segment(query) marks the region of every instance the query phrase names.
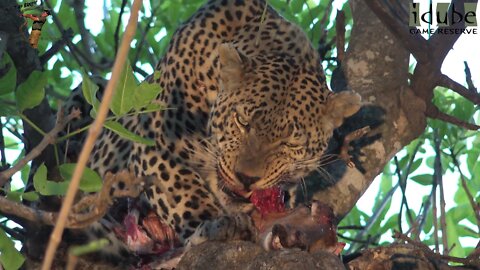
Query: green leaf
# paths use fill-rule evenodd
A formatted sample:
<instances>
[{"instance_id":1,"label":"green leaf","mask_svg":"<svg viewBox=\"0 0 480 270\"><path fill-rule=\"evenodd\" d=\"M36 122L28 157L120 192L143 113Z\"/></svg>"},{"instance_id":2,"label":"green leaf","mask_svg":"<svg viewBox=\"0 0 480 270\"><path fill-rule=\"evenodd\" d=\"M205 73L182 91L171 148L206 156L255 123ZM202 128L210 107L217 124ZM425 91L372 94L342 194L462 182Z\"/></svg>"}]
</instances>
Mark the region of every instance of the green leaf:
<instances>
[{"instance_id":1,"label":"green leaf","mask_svg":"<svg viewBox=\"0 0 480 270\"><path fill-rule=\"evenodd\" d=\"M18 190L16 191L7 191L6 198L12 201L19 202L21 202L21 196L23 192Z\"/></svg>"},{"instance_id":2,"label":"green leaf","mask_svg":"<svg viewBox=\"0 0 480 270\"><path fill-rule=\"evenodd\" d=\"M13 138L7 135L5 135L4 138L4 144L6 149L13 149L18 150L19 148L19 144L22 143L18 141L18 139Z\"/></svg>"},{"instance_id":3,"label":"green leaf","mask_svg":"<svg viewBox=\"0 0 480 270\"><path fill-rule=\"evenodd\" d=\"M116 116L120 116L125 114L129 112L134 106L134 98L135 90L137 87L138 82L136 80L129 62L128 60L125 64L121 74L112 99L111 110Z\"/></svg>"},{"instance_id":4,"label":"green leaf","mask_svg":"<svg viewBox=\"0 0 480 270\"><path fill-rule=\"evenodd\" d=\"M45 95L44 88L47 82L47 78L46 73L37 71L33 71L30 75L26 81L19 85L15 93L16 98L17 108L21 111L32 108L36 106L41 102Z\"/></svg>"},{"instance_id":5,"label":"green leaf","mask_svg":"<svg viewBox=\"0 0 480 270\"><path fill-rule=\"evenodd\" d=\"M433 175L429 174L423 174L419 175L416 175L409 178L419 184L426 186L431 185L433 182Z\"/></svg>"},{"instance_id":6,"label":"green leaf","mask_svg":"<svg viewBox=\"0 0 480 270\"><path fill-rule=\"evenodd\" d=\"M96 192L101 190L102 184L102 180L100 176L94 171L88 168L85 168L83 174L81 178L79 187L82 191L87 192ZM76 165L75 163L67 163L59 166L59 170L62 178L68 182L70 181L73 175Z\"/></svg>"},{"instance_id":7,"label":"green leaf","mask_svg":"<svg viewBox=\"0 0 480 270\"><path fill-rule=\"evenodd\" d=\"M22 198L25 200L30 201L37 201L39 198L39 196L37 192L33 191L29 192L26 192L22 194Z\"/></svg>"},{"instance_id":8,"label":"green leaf","mask_svg":"<svg viewBox=\"0 0 480 270\"><path fill-rule=\"evenodd\" d=\"M99 88L98 85L93 82L85 71L83 71L82 74L82 89L83 95L86 101L91 105L92 105L94 110L97 111L98 107L98 101L96 97L96 94Z\"/></svg>"},{"instance_id":9,"label":"green leaf","mask_svg":"<svg viewBox=\"0 0 480 270\"><path fill-rule=\"evenodd\" d=\"M451 251L450 255L463 258L466 256L465 252L459 240L459 236L457 232L457 223L453 221L452 217L451 216L452 212L450 211L446 213L447 236L449 248L453 246L451 245L455 245L453 249Z\"/></svg>"},{"instance_id":10,"label":"green leaf","mask_svg":"<svg viewBox=\"0 0 480 270\"><path fill-rule=\"evenodd\" d=\"M101 238L103 239L96 240L84 245L72 247L69 251L69 253L75 256L81 256L90 253L100 250L105 247L110 243L107 239Z\"/></svg>"},{"instance_id":11,"label":"green leaf","mask_svg":"<svg viewBox=\"0 0 480 270\"><path fill-rule=\"evenodd\" d=\"M0 262L5 270L15 270L20 268L24 264L25 259L19 251L15 249L14 243L2 229L0 229Z\"/></svg>"},{"instance_id":12,"label":"green leaf","mask_svg":"<svg viewBox=\"0 0 480 270\"><path fill-rule=\"evenodd\" d=\"M301 12L303 8L303 6L305 2L304 0L292 0L290 3L291 9L293 14L296 14Z\"/></svg>"},{"instance_id":13,"label":"green leaf","mask_svg":"<svg viewBox=\"0 0 480 270\"><path fill-rule=\"evenodd\" d=\"M4 53L4 57L0 63L0 69L4 69L8 68L8 72L1 77L0 80L0 95L2 95L10 93L14 91L16 86L16 78L17 74L15 66L10 57L7 53Z\"/></svg>"},{"instance_id":14,"label":"green leaf","mask_svg":"<svg viewBox=\"0 0 480 270\"><path fill-rule=\"evenodd\" d=\"M65 194L68 187L68 182L64 181L65 182L56 182L47 180L47 168L43 163L37 170L33 178L34 187L36 191L42 195L46 196L63 195Z\"/></svg>"},{"instance_id":15,"label":"green leaf","mask_svg":"<svg viewBox=\"0 0 480 270\"><path fill-rule=\"evenodd\" d=\"M17 109L15 105L6 104L0 101L0 116L11 116L17 114ZM12 99L12 102L14 102L16 101ZM2 98L3 100L3 97Z\"/></svg>"},{"instance_id":16,"label":"green leaf","mask_svg":"<svg viewBox=\"0 0 480 270\"><path fill-rule=\"evenodd\" d=\"M148 105L154 101L157 96L162 90L158 83L148 83L147 81L143 81L135 90L134 95L134 106L135 110L139 110L144 107Z\"/></svg>"},{"instance_id":17,"label":"green leaf","mask_svg":"<svg viewBox=\"0 0 480 270\"><path fill-rule=\"evenodd\" d=\"M422 162L422 160L423 159L419 158L413 161L413 163L410 168L409 174L411 174L417 170L420 166Z\"/></svg>"},{"instance_id":18,"label":"green leaf","mask_svg":"<svg viewBox=\"0 0 480 270\"><path fill-rule=\"evenodd\" d=\"M120 136L129 140L147 145L151 146L155 146L155 141L151 139L144 138L128 130L119 123L117 122L112 121L108 121L104 123L104 126L108 129L116 133Z\"/></svg>"}]
</instances>

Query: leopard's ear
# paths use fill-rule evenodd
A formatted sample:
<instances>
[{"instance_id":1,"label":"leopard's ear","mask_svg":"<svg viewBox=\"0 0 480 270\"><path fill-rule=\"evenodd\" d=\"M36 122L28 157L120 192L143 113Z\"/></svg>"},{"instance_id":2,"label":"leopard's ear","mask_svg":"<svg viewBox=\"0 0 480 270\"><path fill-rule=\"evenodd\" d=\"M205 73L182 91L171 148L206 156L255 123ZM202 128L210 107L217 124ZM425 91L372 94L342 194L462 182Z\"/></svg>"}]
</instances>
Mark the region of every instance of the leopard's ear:
<instances>
[{"instance_id":1,"label":"leopard's ear","mask_svg":"<svg viewBox=\"0 0 480 270\"><path fill-rule=\"evenodd\" d=\"M249 61L248 57L243 54L239 51L230 43L223 43L218 48L220 68L220 77L226 89L231 89L235 88L235 86L243 81Z\"/></svg>"},{"instance_id":2,"label":"leopard's ear","mask_svg":"<svg viewBox=\"0 0 480 270\"><path fill-rule=\"evenodd\" d=\"M343 91L329 96L325 108L325 113L329 115L330 120L334 127L335 128L339 127L343 122L344 118L348 117L356 113L360 109L361 105L361 96L356 93L352 91Z\"/></svg>"}]
</instances>

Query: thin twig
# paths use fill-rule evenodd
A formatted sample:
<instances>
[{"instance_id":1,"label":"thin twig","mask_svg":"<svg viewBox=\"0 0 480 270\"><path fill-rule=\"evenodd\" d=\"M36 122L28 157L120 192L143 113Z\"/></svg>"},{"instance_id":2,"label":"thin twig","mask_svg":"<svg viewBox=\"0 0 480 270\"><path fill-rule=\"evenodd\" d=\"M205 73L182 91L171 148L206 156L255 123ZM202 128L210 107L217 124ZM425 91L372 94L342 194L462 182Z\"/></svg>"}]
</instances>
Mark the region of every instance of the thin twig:
<instances>
[{"instance_id":1,"label":"thin twig","mask_svg":"<svg viewBox=\"0 0 480 270\"><path fill-rule=\"evenodd\" d=\"M418 226L417 231L415 231L412 235L415 240L419 240L420 234L425 224L427 218L428 212L432 204L433 199L433 195L436 190L436 186L433 182L431 192L426 201L422 204L421 208L417 217L417 222Z\"/></svg>"},{"instance_id":2,"label":"thin twig","mask_svg":"<svg viewBox=\"0 0 480 270\"><path fill-rule=\"evenodd\" d=\"M119 34L121 23L122 18L125 11L126 3L127 5L127 0L122 0L120 11L117 22L114 34L114 46L115 52L116 54L118 50L119 38Z\"/></svg>"},{"instance_id":3,"label":"thin twig","mask_svg":"<svg viewBox=\"0 0 480 270\"><path fill-rule=\"evenodd\" d=\"M145 182L149 183L152 181L148 178L137 178L125 171L115 174L107 173L104 178L104 183L100 192L83 197L79 202L74 205L66 220L65 227L78 229L83 228L98 220L105 215L115 198L126 197L130 197L134 198L139 196L143 189ZM58 212L49 212L29 207L26 205L8 199L0 195L0 213L7 215L12 215L29 221L52 226L56 224L58 216ZM118 188L120 182L122 183L123 189Z\"/></svg>"},{"instance_id":4,"label":"thin twig","mask_svg":"<svg viewBox=\"0 0 480 270\"><path fill-rule=\"evenodd\" d=\"M468 87L469 90L473 92L478 94L477 88L475 87L473 83L470 69L468 65L467 61L464 61L465 69L466 80Z\"/></svg>"},{"instance_id":5,"label":"thin twig","mask_svg":"<svg viewBox=\"0 0 480 270\"><path fill-rule=\"evenodd\" d=\"M449 249L448 243L445 207L445 202L443 185L442 172L443 172L441 160L441 152L440 147L442 139L438 134L438 130L434 130L434 148L435 152L434 169L434 175L435 181L439 188L440 196L440 226L442 233L442 240L444 255L448 255L448 247Z\"/></svg>"},{"instance_id":6,"label":"thin twig","mask_svg":"<svg viewBox=\"0 0 480 270\"><path fill-rule=\"evenodd\" d=\"M141 37L139 39L139 43L138 43L136 52L132 62L132 66L136 66L136 64L140 56L141 50L144 49L144 44L146 40L146 37L148 33L152 27L152 23L155 17L154 15L157 11L158 8L159 10L160 5L158 5L152 10L150 18L146 21L146 24L144 30L140 29L141 33ZM148 74L147 73L144 77L148 76ZM148 52L148 47L147 50Z\"/></svg>"},{"instance_id":7,"label":"thin twig","mask_svg":"<svg viewBox=\"0 0 480 270\"><path fill-rule=\"evenodd\" d=\"M66 44L70 51L69 52L74 58L79 65L82 66L88 65L92 72L96 74L99 73L99 70L104 70L111 67L111 62L107 61L100 63L94 61L84 53L82 51L80 48L77 48L76 44L67 39ZM61 22L56 13L51 11L52 19L60 32L66 32ZM51 10L53 10L52 6L49 0L45 0L47 7Z\"/></svg>"},{"instance_id":8,"label":"thin twig","mask_svg":"<svg viewBox=\"0 0 480 270\"><path fill-rule=\"evenodd\" d=\"M24 242L25 238L24 235L25 231L22 231L24 230L17 227L16 228L12 228L8 226L5 224L0 224L1 229L3 230L15 239L20 241L23 242Z\"/></svg>"},{"instance_id":9,"label":"thin twig","mask_svg":"<svg viewBox=\"0 0 480 270\"><path fill-rule=\"evenodd\" d=\"M457 118L442 112L436 106L431 103L430 103L427 107L426 115L431 118L441 120L445 122L453 124L466 129L472 130L476 130L480 129L479 125L469 123L461 120Z\"/></svg>"},{"instance_id":10,"label":"thin twig","mask_svg":"<svg viewBox=\"0 0 480 270\"><path fill-rule=\"evenodd\" d=\"M84 10L85 6L85 0L75 0L73 1L72 2L72 7L74 11L75 15L76 22L78 27L81 38L80 41L88 57L93 58L94 58L94 55L92 50L96 44L95 43L92 39L92 36L88 29L86 28L85 23L85 14Z\"/></svg>"},{"instance_id":11,"label":"thin twig","mask_svg":"<svg viewBox=\"0 0 480 270\"><path fill-rule=\"evenodd\" d=\"M446 75L442 74L438 79L438 85L445 87L450 89L471 101L476 105L480 105L480 94L475 91L468 89L459 83L453 80ZM471 78L470 76L470 80L471 82Z\"/></svg>"},{"instance_id":12,"label":"thin twig","mask_svg":"<svg viewBox=\"0 0 480 270\"><path fill-rule=\"evenodd\" d=\"M438 260L444 260L452 262L464 264L464 265L480 267L480 262L478 256L480 249L476 248L470 255L465 258L461 258L437 253L431 250L428 246L423 243L419 241L414 240L403 234L396 232L393 236L393 238L400 239L416 247L420 248L424 252L426 256Z\"/></svg>"},{"instance_id":13,"label":"thin twig","mask_svg":"<svg viewBox=\"0 0 480 270\"><path fill-rule=\"evenodd\" d=\"M63 233L68 214L72 206L75 195L79 185L80 179L96 140L102 129L106 117L109 111L109 106L115 89L126 61L131 42L135 34L138 18L138 12L142 3L142 0L135 0L131 9L131 14L118 52L114 63L111 80L108 82L97 116L90 129L83 148L81 152L70 183L60 211L58 220L51 235L42 267L43 270L48 270L50 269Z\"/></svg>"},{"instance_id":14,"label":"thin twig","mask_svg":"<svg viewBox=\"0 0 480 270\"><path fill-rule=\"evenodd\" d=\"M65 119L63 108L59 108L57 115L57 120L55 125L53 129L47 133L39 144L28 153L25 157L20 160L13 166L7 170L0 173L0 186L3 186L15 173L19 171L29 162L40 155L45 148L49 145L55 142L56 139L59 132L63 130L68 122L75 118L79 117L81 111L73 110Z\"/></svg>"},{"instance_id":15,"label":"thin twig","mask_svg":"<svg viewBox=\"0 0 480 270\"><path fill-rule=\"evenodd\" d=\"M372 215L369 220L368 218L367 224L364 227L364 229L358 232L355 236L355 242L362 241L362 239L367 233L379 218L381 213L386 206L388 202L392 197L396 190L399 186L398 182L395 186L393 186L380 203L377 209L376 208ZM351 245L350 250L354 250L355 247L356 249L356 245Z\"/></svg>"},{"instance_id":16,"label":"thin twig","mask_svg":"<svg viewBox=\"0 0 480 270\"><path fill-rule=\"evenodd\" d=\"M466 194L476 218L478 230L479 234L480 232L480 204L476 203L474 198L467 185L467 183L464 175L461 170L457 157L452 148L450 148L450 155L455 166L460 174L462 186Z\"/></svg>"},{"instance_id":17,"label":"thin twig","mask_svg":"<svg viewBox=\"0 0 480 270\"><path fill-rule=\"evenodd\" d=\"M0 119L0 156L1 154L0 163L0 171L6 167L7 165L6 161L5 146L3 131L3 123L1 117ZM2 186L1 184L0 187Z\"/></svg>"},{"instance_id":18,"label":"thin twig","mask_svg":"<svg viewBox=\"0 0 480 270\"><path fill-rule=\"evenodd\" d=\"M43 66L57 53L69 42L70 42L73 37L73 29L69 28L63 32L62 35L61 39L55 41L49 49L39 57L41 65L42 66Z\"/></svg>"},{"instance_id":19,"label":"thin twig","mask_svg":"<svg viewBox=\"0 0 480 270\"><path fill-rule=\"evenodd\" d=\"M406 180L402 175L400 170L401 170L399 162L397 156L396 157L395 155L394 160L396 166L396 170L395 170L398 177L398 182L402 192L402 199L399 212L398 215L398 228L401 233L403 233L402 224L402 219L403 207L405 204L407 214L409 218L410 222L411 221L411 217L409 208L406 199Z\"/></svg>"},{"instance_id":20,"label":"thin twig","mask_svg":"<svg viewBox=\"0 0 480 270\"><path fill-rule=\"evenodd\" d=\"M408 217L411 224L412 224L413 220L410 211L406 198L406 185L407 179L411 171L411 168L414 162L415 157L419 149L422 144L422 141L419 141L413 150L406 168L405 169L405 173L403 176L401 175L398 160L395 156L395 160L394 158L397 168L397 174L399 178L399 183L400 187L402 190L402 199L401 206L399 214L399 227L401 230L401 224L402 216L401 218L402 213L403 205L405 205L407 213L407 217Z\"/></svg>"}]
</instances>

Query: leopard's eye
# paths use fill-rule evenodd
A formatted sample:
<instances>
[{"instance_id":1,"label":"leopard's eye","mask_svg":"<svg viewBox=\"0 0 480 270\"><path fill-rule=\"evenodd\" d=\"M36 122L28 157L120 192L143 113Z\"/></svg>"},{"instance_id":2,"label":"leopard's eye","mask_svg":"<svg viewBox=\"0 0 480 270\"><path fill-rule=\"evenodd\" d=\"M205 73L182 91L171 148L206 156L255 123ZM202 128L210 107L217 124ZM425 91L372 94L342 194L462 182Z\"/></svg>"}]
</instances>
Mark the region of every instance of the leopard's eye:
<instances>
[{"instance_id":1,"label":"leopard's eye","mask_svg":"<svg viewBox=\"0 0 480 270\"><path fill-rule=\"evenodd\" d=\"M241 115L236 112L235 111L234 116L235 122L239 128L244 129L249 127L249 125L248 121L244 119Z\"/></svg>"},{"instance_id":2,"label":"leopard's eye","mask_svg":"<svg viewBox=\"0 0 480 270\"><path fill-rule=\"evenodd\" d=\"M301 144L299 144L287 142L286 144L285 142L285 146L286 146L290 149L296 151L303 149L304 146Z\"/></svg>"}]
</instances>

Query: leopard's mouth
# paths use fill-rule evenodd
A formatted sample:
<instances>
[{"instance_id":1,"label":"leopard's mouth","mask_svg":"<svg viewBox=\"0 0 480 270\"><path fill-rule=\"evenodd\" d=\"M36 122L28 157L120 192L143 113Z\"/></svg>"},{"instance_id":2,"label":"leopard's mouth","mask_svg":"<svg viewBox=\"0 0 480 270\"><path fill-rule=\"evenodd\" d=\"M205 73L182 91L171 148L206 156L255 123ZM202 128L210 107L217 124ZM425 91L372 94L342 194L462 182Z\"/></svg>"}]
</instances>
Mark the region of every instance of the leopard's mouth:
<instances>
[{"instance_id":1,"label":"leopard's mouth","mask_svg":"<svg viewBox=\"0 0 480 270\"><path fill-rule=\"evenodd\" d=\"M219 183L218 183L221 190L226 194L234 199L244 201L249 201L249 199L252 193L252 191L248 191L241 188L236 187L234 184L234 180L230 177L228 175L221 165L219 164L217 168L217 175L219 179Z\"/></svg>"}]
</instances>

